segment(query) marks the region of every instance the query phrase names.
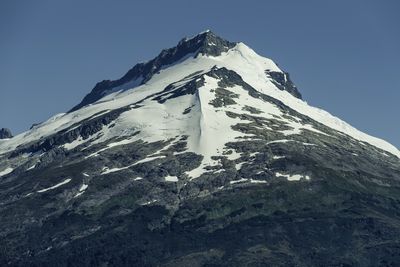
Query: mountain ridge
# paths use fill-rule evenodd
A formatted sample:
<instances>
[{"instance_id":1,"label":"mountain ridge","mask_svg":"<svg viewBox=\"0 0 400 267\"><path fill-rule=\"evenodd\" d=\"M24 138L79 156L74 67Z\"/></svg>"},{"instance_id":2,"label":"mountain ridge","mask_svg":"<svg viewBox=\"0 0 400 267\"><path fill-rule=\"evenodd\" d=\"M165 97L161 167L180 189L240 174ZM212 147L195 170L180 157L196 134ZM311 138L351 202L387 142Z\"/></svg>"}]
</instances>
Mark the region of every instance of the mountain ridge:
<instances>
[{"instance_id":1,"label":"mountain ridge","mask_svg":"<svg viewBox=\"0 0 400 267\"><path fill-rule=\"evenodd\" d=\"M92 105L101 99L108 101L116 96L121 95L126 91L131 91L140 86L146 86L146 83L151 82L151 77L155 77L159 76L160 68L171 58L176 59L174 55L178 54L178 60L188 56L184 61L187 62L193 56L194 60L198 59L198 55L202 53L201 49L212 47L220 47L215 50L211 50L211 53L221 54L216 57L206 54L201 58L215 59L227 57L228 54L236 54L231 56L236 64L247 64L248 68L259 74L255 75L245 72L238 68L235 71L245 77L251 77L251 82L259 80L273 84L273 91L268 88L267 93L284 102L290 101L289 106L295 106L295 109L319 121L324 121L330 127L345 133L351 133L352 136L362 141L366 141L376 146L385 149L400 158L400 153L398 149L382 140L368 136L340 120L321 110L317 109L309 109L308 106L298 101L287 96L283 93L277 94L276 89L288 92L296 98L301 99L301 95L290 79L287 73L279 69L273 61L261 57L243 43L232 43L224 40L210 31L206 31L191 38L184 38L179 42L177 47L163 50L156 58L145 63L138 64L119 80L103 82L98 84L107 84L107 86L97 86L76 106L66 114L71 113L85 106ZM224 62L220 60L213 61L209 60L206 69L210 69L214 66ZM247 62L260 62L258 68L254 68ZM261 89L257 90L265 90L265 84L261 82L257 84ZM141 73L145 64L150 71ZM210 40L214 40L219 46L210 45ZM222 52L234 44L236 44L234 48L230 48L228 52ZM201 68L193 71L206 71ZM149 78L141 79L143 75ZM170 67L160 71L164 71L171 68ZM225 67L232 68L229 64ZM161 60L167 57L167 61ZM192 55L193 51L198 53ZM241 57L245 60L243 63ZM225 56L220 53L226 54ZM152 70L155 65L154 71Z\"/></svg>"},{"instance_id":2,"label":"mountain ridge","mask_svg":"<svg viewBox=\"0 0 400 267\"><path fill-rule=\"evenodd\" d=\"M122 78L113 81L109 80L104 80L96 84L91 93L88 94L79 104L72 108L69 112L74 111L103 97L106 90L109 90L115 87L121 86L133 80L137 80L136 84L139 85L144 83L150 79L154 73L158 72L161 68L161 67L169 65L180 60L184 57L194 53L195 57L200 54L213 56L217 56L233 47L236 44L227 41L219 37L209 30L207 30L191 38L184 38L174 47L162 50L160 54L155 58L144 63L139 63L129 70Z\"/></svg>"}]
</instances>

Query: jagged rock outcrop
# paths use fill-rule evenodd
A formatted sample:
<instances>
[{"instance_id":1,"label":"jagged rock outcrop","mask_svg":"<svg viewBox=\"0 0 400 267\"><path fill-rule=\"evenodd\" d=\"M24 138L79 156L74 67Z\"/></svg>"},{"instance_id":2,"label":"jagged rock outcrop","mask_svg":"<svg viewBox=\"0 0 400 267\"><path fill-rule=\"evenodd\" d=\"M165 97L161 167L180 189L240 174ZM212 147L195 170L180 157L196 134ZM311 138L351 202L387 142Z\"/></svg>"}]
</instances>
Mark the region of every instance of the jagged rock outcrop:
<instances>
[{"instance_id":1,"label":"jagged rock outcrop","mask_svg":"<svg viewBox=\"0 0 400 267\"><path fill-rule=\"evenodd\" d=\"M1 128L0 131L0 139L5 139L12 138L13 136L11 132L12 131L7 128Z\"/></svg>"},{"instance_id":2,"label":"jagged rock outcrop","mask_svg":"<svg viewBox=\"0 0 400 267\"><path fill-rule=\"evenodd\" d=\"M267 69L266 74L268 75L273 79L273 83L281 90L283 90L287 91L294 96L301 99L302 98L301 94L298 90L297 88L291 80L288 73L287 72L283 72L269 71Z\"/></svg>"}]
</instances>

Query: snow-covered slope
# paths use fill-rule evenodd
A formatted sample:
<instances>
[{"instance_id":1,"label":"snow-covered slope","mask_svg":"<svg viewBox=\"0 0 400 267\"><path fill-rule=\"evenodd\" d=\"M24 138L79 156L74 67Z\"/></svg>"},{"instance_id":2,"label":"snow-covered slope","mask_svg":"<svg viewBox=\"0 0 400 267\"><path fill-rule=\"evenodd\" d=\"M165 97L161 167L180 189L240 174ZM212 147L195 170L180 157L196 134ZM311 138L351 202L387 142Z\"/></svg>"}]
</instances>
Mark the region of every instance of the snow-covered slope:
<instances>
[{"instance_id":1,"label":"snow-covered slope","mask_svg":"<svg viewBox=\"0 0 400 267\"><path fill-rule=\"evenodd\" d=\"M124 84L107 90L102 98L93 103L72 112L57 115L26 132L6 140L0 140L0 154L15 150L17 146L41 139L66 129L86 119L95 117L111 110L131 105L140 102L140 107L124 112L116 121L114 127L110 128L106 127L93 138L84 139L80 138L69 144L65 144L65 148L71 149L85 142L101 143L115 136L125 136L132 141L140 139L150 142L185 135L189 136L188 150L210 157L223 149L225 143L238 137L240 133L233 131L231 127L235 120L219 113L218 109L209 104L215 96L214 89L218 87L218 80L206 75L200 75L208 72L213 68L224 68L236 72L248 84L261 93L283 102L288 107L320 123L360 141L365 142L399 157L400 153L398 149L384 140L367 135L321 109L310 106L304 101L283 90L279 89L267 72L276 72L283 73L273 61L257 54L250 48L242 43L238 44L217 56L212 55L191 53L187 55L175 64L164 66L145 83L140 85L141 78L128 81ZM172 84L175 89L188 83L193 76L205 79L204 84L196 94L186 94L161 103L153 100L150 96L160 94L168 86ZM279 109L275 105L248 96L244 90L238 87L232 87L231 91L240 96L237 104L241 107L246 105L256 107L262 111L266 116L281 116ZM183 114L184 110L192 106L190 114ZM129 137L139 130L140 134L132 138ZM225 111L239 107L226 107ZM213 46L213 43L207 43L206 46ZM189 42L189 38L180 42ZM298 125L300 130L305 125ZM203 35L211 33L206 31Z\"/></svg>"}]
</instances>

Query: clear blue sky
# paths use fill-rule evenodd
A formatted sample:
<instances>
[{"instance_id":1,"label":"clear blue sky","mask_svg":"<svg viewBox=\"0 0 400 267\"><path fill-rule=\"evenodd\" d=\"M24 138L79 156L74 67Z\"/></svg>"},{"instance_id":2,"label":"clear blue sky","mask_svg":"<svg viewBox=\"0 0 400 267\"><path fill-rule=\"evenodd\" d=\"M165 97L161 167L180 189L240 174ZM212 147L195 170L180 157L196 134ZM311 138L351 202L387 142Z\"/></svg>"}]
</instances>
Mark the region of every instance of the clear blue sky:
<instances>
[{"instance_id":1,"label":"clear blue sky","mask_svg":"<svg viewBox=\"0 0 400 267\"><path fill-rule=\"evenodd\" d=\"M400 148L400 1L339 0L333 1L275 1L248 0L244 1L208 1L112 1L94 0L90 1L54 0L16 1L0 0L0 127L9 127L15 134L28 129L32 123L42 121L57 113L64 112L76 104L92 89L96 82L106 79L117 79L136 63L153 58L164 48L174 46L183 36L190 36L209 28L221 36L232 41L242 41L259 53L276 61L280 67L289 72L308 103L321 107L367 133L386 139Z\"/></svg>"}]
</instances>

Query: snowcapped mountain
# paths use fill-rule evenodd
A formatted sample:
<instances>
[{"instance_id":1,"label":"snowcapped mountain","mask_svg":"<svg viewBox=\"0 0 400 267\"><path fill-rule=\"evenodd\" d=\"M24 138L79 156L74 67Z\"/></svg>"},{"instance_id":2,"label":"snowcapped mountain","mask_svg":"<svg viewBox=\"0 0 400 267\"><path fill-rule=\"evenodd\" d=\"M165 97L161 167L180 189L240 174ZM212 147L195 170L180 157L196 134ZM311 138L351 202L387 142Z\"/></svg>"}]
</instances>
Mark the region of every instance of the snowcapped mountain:
<instances>
[{"instance_id":1,"label":"snowcapped mountain","mask_svg":"<svg viewBox=\"0 0 400 267\"><path fill-rule=\"evenodd\" d=\"M70 266L95 265L185 266L193 264L200 266L208 264L241 266L261 261L277 265L308 266L315 263L376 265L380 261L390 262L398 258L389 252L400 249L397 238L383 233L400 233L398 216L400 176L400 151L389 143L361 132L325 111L308 105L286 72L282 71L272 60L261 56L244 44L227 41L206 30L194 37L181 40L176 47L164 50L155 59L136 65L119 80L99 82L81 102L66 113L57 115L25 132L9 139L0 139L0 212L3 218L0 233L5 248L0 257L4 264L66 265ZM376 251L375 257L367 256L369 250L355 245L360 239ZM355 256L347 259L345 249ZM314 236L317 228L324 237ZM302 246L302 242L308 244L310 252ZM362 233L371 238L366 241Z\"/></svg>"}]
</instances>

